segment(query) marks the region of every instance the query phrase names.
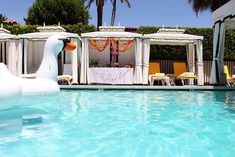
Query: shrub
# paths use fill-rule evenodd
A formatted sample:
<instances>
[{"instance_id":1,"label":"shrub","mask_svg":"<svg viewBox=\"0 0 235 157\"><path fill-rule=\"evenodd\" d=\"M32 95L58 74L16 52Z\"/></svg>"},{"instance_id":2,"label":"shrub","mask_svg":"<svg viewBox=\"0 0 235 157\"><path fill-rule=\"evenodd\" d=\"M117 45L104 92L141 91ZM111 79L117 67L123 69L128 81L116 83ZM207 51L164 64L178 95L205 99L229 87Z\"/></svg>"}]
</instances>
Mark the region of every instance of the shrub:
<instances>
[{"instance_id":1,"label":"shrub","mask_svg":"<svg viewBox=\"0 0 235 157\"><path fill-rule=\"evenodd\" d=\"M11 31L11 33L16 35L21 34L36 32L37 32L37 29L38 25L26 25L22 26L18 25L14 25L10 26L3 26L10 31ZM91 25L73 24L75 25L62 25L62 27L64 27L67 32L76 33L80 35L82 33L94 31L96 30L95 26Z\"/></svg>"}]
</instances>

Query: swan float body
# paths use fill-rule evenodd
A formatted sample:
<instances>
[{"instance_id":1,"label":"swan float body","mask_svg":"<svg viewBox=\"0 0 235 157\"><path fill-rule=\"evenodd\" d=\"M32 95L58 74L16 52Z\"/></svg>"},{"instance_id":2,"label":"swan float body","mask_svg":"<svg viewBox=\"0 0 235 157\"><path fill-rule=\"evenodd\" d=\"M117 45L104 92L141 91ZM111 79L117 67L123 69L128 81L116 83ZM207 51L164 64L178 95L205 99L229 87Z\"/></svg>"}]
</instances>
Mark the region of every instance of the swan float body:
<instances>
[{"instance_id":1,"label":"swan float body","mask_svg":"<svg viewBox=\"0 0 235 157\"><path fill-rule=\"evenodd\" d=\"M59 90L59 86L56 81L58 74L57 55L63 50L68 50L68 51L72 50L76 48L76 46L63 36L59 35L54 35L50 37L49 37L46 42L44 48L44 52L42 62L37 72L36 73L36 79L25 79L16 77L11 74L3 63L0 63L0 101L4 98L9 98L18 95L24 95L41 94L54 92L58 92Z\"/></svg>"},{"instance_id":2,"label":"swan float body","mask_svg":"<svg viewBox=\"0 0 235 157\"><path fill-rule=\"evenodd\" d=\"M1 63L0 64L0 103L6 101L7 98L12 97L12 98L17 97L17 96L22 94L22 85L20 79L11 74L8 70L5 64Z\"/></svg>"}]
</instances>

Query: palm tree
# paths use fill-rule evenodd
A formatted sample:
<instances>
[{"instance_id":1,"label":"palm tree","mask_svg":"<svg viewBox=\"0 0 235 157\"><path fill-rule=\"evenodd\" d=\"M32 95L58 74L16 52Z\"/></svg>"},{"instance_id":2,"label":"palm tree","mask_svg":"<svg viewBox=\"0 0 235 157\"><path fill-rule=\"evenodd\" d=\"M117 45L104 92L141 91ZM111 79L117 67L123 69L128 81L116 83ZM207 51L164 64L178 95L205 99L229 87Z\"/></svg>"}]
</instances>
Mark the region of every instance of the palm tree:
<instances>
[{"instance_id":1,"label":"palm tree","mask_svg":"<svg viewBox=\"0 0 235 157\"><path fill-rule=\"evenodd\" d=\"M1 14L0 15L0 24L4 22L3 21L7 20L7 17L5 15Z\"/></svg>"},{"instance_id":2,"label":"palm tree","mask_svg":"<svg viewBox=\"0 0 235 157\"><path fill-rule=\"evenodd\" d=\"M96 2L97 10L97 31L99 28L99 26L102 26L103 16L103 9L104 5L106 2L106 0L88 0L88 4L87 7L90 8L91 4L95 1Z\"/></svg>"},{"instance_id":3,"label":"palm tree","mask_svg":"<svg viewBox=\"0 0 235 157\"><path fill-rule=\"evenodd\" d=\"M209 9L210 11L214 11L215 10L230 0L188 0L188 1L192 6L193 9L196 13L197 14L200 12L202 12Z\"/></svg>"},{"instance_id":4,"label":"palm tree","mask_svg":"<svg viewBox=\"0 0 235 157\"><path fill-rule=\"evenodd\" d=\"M112 12L111 21L110 25L113 26L114 26L116 15L116 6L117 0L110 0L110 2L111 2L113 7ZM128 4L126 5L130 8L131 7L130 4L129 0L120 0L122 4L123 3Z\"/></svg>"}]
</instances>

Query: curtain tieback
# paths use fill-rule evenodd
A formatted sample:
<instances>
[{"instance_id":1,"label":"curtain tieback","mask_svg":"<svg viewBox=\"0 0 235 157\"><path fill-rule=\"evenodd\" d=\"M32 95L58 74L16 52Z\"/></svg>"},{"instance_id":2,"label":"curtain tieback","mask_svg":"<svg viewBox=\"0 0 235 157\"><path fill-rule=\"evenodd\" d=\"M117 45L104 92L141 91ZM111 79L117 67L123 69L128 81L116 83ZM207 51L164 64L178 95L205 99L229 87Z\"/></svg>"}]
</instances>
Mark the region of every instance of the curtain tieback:
<instances>
[{"instance_id":1,"label":"curtain tieback","mask_svg":"<svg viewBox=\"0 0 235 157\"><path fill-rule=\"evenodd\" d=\"M197 65L203 66L205 64L202 62L198 62Z\"/></svg>"},{"instance_id":2,"label":"curtain tieback","mask_svg":"<svg viewBox=\"0 0 235 157\"><path fill-rule=\"evenodd\" d=\"M149 67L149 64L147 64L143 63L144 68L145 67Z\"/></svg>"},{"instance_id":3,"label":"curtain tieback","mask_svg":"<svg viewBox=\"0 0 235 157\"><path fill-rule=\"evenodd\" d=\"M134 65L138 66L142 66L142 64L141 63L137 63Z\"/></svg>"}]
</instances>

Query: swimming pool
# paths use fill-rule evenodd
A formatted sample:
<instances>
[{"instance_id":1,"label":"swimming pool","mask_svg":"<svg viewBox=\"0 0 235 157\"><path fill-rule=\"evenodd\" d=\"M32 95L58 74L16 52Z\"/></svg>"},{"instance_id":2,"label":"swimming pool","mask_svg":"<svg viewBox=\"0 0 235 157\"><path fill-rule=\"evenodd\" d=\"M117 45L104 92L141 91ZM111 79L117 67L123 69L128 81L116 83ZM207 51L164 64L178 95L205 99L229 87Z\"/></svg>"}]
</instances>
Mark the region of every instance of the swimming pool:
<instances>
[{"instance_id":1,"label":"swimming pool","mask_svg":"<svg viewBox=\"0 0 235 157\"><path fill-rule=\"evenodd\" d=\"M86 90L77 90L70 91L62 90L59 94L55 95L27 97L20 99L18 104L8 105L8 106L1 104L5 108L0 108L0 157L9 157L73 157L77 156L82 157L116 157L150 157L154 156L161 157L230 157L234 156L235 148L235 92L197 92L175 91L146 91L122 90L118 91Z\"/></svg>"}]
</instances>

